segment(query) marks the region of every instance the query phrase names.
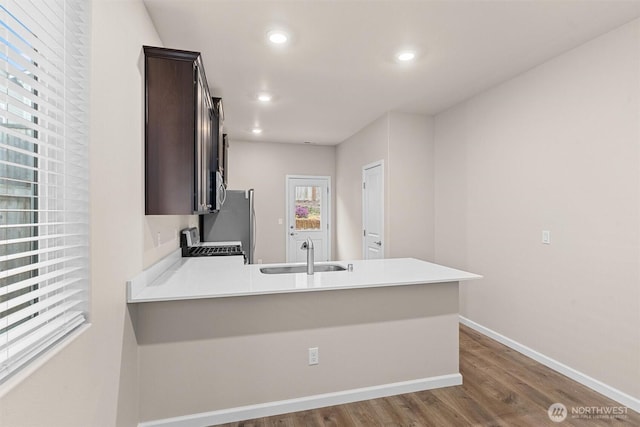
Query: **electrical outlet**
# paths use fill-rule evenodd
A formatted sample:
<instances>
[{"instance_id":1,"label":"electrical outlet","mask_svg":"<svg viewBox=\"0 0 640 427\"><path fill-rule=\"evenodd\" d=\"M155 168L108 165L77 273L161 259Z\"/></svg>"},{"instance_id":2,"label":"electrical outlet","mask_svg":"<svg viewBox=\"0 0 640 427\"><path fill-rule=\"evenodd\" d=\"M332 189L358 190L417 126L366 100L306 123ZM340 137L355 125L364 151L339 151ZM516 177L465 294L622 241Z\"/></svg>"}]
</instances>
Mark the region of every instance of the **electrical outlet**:
<instances>
[{"instance_id":1,"label":"electrical outlet","mask_svg":"<svg viewBox=\"0 0 640 427\"><path fill-rule=\"evenodd\" d=\"M308 348L308 364L311 365L315 365L319 364L319 351L318 347Z\"/></svg>"}]
</instances>

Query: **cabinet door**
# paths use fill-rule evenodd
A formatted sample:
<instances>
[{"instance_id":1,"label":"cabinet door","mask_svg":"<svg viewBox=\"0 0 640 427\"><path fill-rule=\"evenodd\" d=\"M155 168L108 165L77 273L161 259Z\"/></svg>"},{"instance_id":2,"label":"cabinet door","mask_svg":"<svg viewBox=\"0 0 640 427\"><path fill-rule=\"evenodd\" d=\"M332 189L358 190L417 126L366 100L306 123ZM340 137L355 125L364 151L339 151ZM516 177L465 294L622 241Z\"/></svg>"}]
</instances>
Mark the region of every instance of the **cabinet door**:
<instances>
[{"instance_id":1,"label":"cabinet door","mask_svg":"<svg viewBox=\"0 0 640 427\"><path fill-rule=\"evenodd\" d=\"M211 106L205 81L196 66L196 77L197 81L196 92L196 163L195 167L196 173L195 180L197 184L196 187L194 213L205 213L210 211L213 205L212 190L215 186L211 178L211 169L210 160L212 148L211 127Z\"/></svg>"},{"instance_id":2,"label":"cabinet door","mask_svg":"<svg viewBox=\"0 0 640 427\"><path fill-rule=\"evenodd\" d=\"M146 215L179 214L191 214L193 209L194 169L194 97L193 62L179 61L156 57L146 57L146 112L145 153L146 157L145 172L146 178L145 211Z\"/></svg>"}]
</instances>

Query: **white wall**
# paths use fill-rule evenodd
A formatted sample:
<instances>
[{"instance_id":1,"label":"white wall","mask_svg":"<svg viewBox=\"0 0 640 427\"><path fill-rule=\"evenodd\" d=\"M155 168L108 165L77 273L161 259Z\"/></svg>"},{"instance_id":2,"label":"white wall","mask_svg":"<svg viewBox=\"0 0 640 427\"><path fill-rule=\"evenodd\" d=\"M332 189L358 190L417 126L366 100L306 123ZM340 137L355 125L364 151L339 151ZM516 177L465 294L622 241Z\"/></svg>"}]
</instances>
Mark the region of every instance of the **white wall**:
<instances>
[{"instance_id":1,"label":"white wall","mask_svg":"<svg viewBox=\"0 0 640 427\"><path fill-rule=\"evenodd\" d=\"M434 256L434 165L433 118L422 115L393 112L389 114L389 140L388 161L385 166L388 177L388 193L386 197L386 211L385 216L387 228L385 232L387 240L386 254L390 257L412 257L432 261Z\"/></svg>"},{"instance_id":2,"label":"white wall","mask_svg":"<svg viewBox=\"0 0 640 427\"><path fill-rule=\"evenodd\" d=\"M336 185L337 259L362 259L362 167L376 161L383 160L385 165L384 190L384 234L383 245L385 257L412 257L430 260L433 256L434 239L433 232L433 122L429 116L393 112L385 114L337 146L336 163L337 181Z\"/></svg>"},{"instance_id":3,"label":"white wall","mask_svg":"<svg viewBox=\"0 0 640 427\"><path fill-rule=\"evenodd\" d=\"M485 279L461 287L462 315L632 396L640 399L640 226L640 125L640 54L639 21L634 21L459 105L435 118L436 193L436 261L482 274ZM541 230L551 230L551 245L541 245Z\"/></svg>"},{"instance_id":4,"label":"white wall","mask_svg":"<svg viewBox=\"0 0 640 427\"><path fill-rule=\"evenodd\" d=\"M256 247L254 256L257 264L261 258L263 263L286 262L286 215L285 211L286 200L285 195L286 175L303 175L330 176L332 181L332 223L335 224L335 146L330 146L251 142L231 140L229 148L229 189L244 190L254 188L257 225ZM335 259L335 245L336 239L335 226L331 226L332 254ZM278 223L279 219L283 220L282 224Z\"/></svg>"},{"instance_id":5,"label":"white wall","mask_svg":"<svg viewBox=\"0 0 640 427\"><path fill-rule=\"evenodd\" d=\"M160 45L160 40L140 0L93 0L93 8L90 160L91 164L91 238L92 274L90 328L55 354L27 377L20 375L2 387L5 394L0 402L0 425L16 427L28 426L67 427L106 426L135 426L138 421L138 349L125 299L125 281L137 274L147 265L177 247L172 235L174 229L187 225L193 217L145 217L143 190L143 73L142 44ZM162 245L156 245L153 237L160 233Z\"/></svg>"}]
</instances>

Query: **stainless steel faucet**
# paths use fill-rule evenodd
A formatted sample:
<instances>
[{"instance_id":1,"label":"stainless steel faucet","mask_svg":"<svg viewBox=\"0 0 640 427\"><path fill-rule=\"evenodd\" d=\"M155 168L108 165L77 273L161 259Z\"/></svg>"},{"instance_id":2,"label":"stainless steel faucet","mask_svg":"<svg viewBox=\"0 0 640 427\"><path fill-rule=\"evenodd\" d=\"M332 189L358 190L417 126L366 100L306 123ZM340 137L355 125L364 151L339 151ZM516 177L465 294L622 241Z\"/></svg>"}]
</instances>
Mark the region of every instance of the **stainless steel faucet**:
<instances>
[{"instance_id":1,"label":"stainless steel faucet","mask_svg":"<svg viewBox=\"0 0 640 427\"><path fill-rule=\"evenodd\" d=\"M302 244L301 249L307 250L307 274L309 275L313 275L314 273L314 248L313 241L308 237L306 241Z\"/></svg>"}]
</instances>

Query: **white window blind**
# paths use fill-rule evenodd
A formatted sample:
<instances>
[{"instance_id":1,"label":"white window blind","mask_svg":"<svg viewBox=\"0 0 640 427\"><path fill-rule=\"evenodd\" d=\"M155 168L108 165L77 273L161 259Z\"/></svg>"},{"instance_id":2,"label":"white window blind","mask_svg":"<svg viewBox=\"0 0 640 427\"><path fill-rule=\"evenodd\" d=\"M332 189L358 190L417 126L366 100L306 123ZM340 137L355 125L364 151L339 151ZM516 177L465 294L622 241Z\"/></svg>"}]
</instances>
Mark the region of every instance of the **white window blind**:
<instances>
[{"instance_id":1,"label":"white window blind","mask_svg":"<svg viewBox=\"0 0 640 427\"><path fill-rule=\"evenodd\" d=\"M0 0L0 382L61 340L76 328L87 321L89 280L88 165L88 135L90 16L90 2L86 0Z\"/></svg>"}]
</instances>

